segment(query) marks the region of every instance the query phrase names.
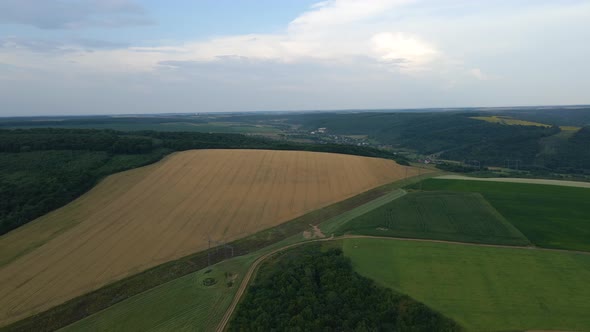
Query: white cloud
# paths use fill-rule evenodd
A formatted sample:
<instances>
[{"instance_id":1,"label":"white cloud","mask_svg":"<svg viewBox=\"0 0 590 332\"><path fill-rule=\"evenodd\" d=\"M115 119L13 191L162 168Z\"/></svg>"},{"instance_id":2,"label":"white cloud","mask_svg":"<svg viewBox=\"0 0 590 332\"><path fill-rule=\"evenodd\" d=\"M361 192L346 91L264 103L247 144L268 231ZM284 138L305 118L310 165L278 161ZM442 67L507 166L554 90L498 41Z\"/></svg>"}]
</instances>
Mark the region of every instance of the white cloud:
<instances>
[{"instance_id":1,"label":"white cloud","mask_svg":"<svg viewBox=\"0 0 590 332\"><path fill-rule=\"evenodd\" d=\"M319 3L293 20L282 33L270 34L249 34L219 37L204 41L190 41L175 45L159 45L151 47L130 47L125 49L97 50L91 53L81 50L62 56L61 60L89 69L93 68L102 71L122 70L133 71L150 71L158 68L158 64L165 61L219 61L225 56L237 56L266 61L271 60L286 63L306 62L311 60L329 63L354 63L361 60L379 63L403 71L422 70L440 54L433 45L417 35L399 32L394 30L384 30L379 20L384 12L391 11L413 2L412 0L332 0ZM38 59L21 60L21 65L25 62L44 62L57 59Z\"/></svg>"},{"instance_id":2,"label":"white cloud","mask_svg":"<svg viewBox=\"0 0 590 332\"><path fill-rule=\"evenodd\" d=\"M383 32L374 35L371 39L374 48L374 52L380 61L399 64L403 68L410 70L424 70L426 65L436 58L439 55L437 50L430 44L410 35L399 32L395 33Z\"/></svg>"}]
</instances>

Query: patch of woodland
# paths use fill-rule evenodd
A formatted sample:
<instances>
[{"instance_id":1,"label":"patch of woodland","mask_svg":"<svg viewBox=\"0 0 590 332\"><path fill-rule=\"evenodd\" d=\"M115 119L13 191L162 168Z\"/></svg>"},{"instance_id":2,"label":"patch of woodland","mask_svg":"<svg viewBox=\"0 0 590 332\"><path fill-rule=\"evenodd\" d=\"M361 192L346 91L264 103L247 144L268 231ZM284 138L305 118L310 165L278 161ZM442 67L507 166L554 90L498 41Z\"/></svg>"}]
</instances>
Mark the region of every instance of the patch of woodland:
<instances>
[{"instance_id":1,"label":"patch of woodland","mask_svg":"<svg viewBox=\"0 0 590 332\"><path fill-rule=\"evenodd\" d=\"M229 327L229 331L429 331L461 331L460 325L407 296L395 293L391 290L380 286L355 272L349 259L345 257L340 249L331 249L323 250L320 245L308 245L279 254L263 265L236 311Z\"/></svg>"}]
</instances>

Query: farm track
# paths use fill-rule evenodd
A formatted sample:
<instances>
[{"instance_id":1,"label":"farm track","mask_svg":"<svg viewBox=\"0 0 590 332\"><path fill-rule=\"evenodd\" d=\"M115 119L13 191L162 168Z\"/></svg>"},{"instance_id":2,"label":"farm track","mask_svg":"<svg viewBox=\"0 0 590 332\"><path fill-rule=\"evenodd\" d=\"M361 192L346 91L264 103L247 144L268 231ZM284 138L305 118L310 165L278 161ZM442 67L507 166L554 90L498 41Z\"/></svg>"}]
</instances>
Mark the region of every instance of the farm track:
<instances>
[{"instance_id":1,"label":"farm track","mask_svg":"<svg viewBox=\"0 0 590 332\"><path fill-rule=\"evenodd\" d=\"M573 187L590 188L590 182L572 181L561 180L541 179L519 178L481 178L471 177L459 175L444 175L435 177L435 179L458 180L480 181L495 182L517 183L532 184L551 185Z\"/></svg>"},{"instance_id":2,"label":"farm track","mask_svg":"<svg viewBox=\"0 0 590 332\"><path fill-rule=\"evenodd\" d=\"M320 242L340 240L351 239L368 239L389 240L428 243L435 243L481 247L512 249L533 250L567 253L573 253L585 255L590 255L590 252L576 251L559 249L541 248L533 246L519 246L501 245L485 244L462 242L438 240L411 238L388 237L382 236L354 235L344 235L342 236L309 240L307 241L291 244L275 249L267 253L255 260L248 270L239 287L230 306L227 310L217 328L216 332L221 332L225 331L226 327L249 284L251 280L255 275L261 263L270 257L282 251L299 246L316 242Z\"/></svg>"}]
</instances>

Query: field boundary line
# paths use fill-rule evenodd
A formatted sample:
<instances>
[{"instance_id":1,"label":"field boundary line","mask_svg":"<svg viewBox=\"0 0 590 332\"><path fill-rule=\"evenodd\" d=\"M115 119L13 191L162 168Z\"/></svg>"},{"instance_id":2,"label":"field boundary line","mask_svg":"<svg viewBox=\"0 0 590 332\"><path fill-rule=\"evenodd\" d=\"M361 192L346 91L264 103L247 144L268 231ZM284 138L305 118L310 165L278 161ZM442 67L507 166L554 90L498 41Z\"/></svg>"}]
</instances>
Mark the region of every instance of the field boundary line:
<instances>
[{"instance_id":1,"label":"field boundary line","mask_svg":"<svg viewBox=\"0 0 590 332\"><path fill-rule=\"evenodd\" d=\"M434 179L451 180L483 181L488 182L520 183L525 184L549 185L558 186L572 187L583 188L590 188L590 182L575 181L561 180L545 179L523 178L484 178L472 177L460 175L443 175L434 177Z\"/></svg>"},{"instance_id":2,"label":"field boundary line","mask_svg":"<svg viewBox=\"0 0 590 332\"><path fill-rule=\"evenodd\" d=\"M442 240L431 239L413 238L394 237L382 236L360 235L348 234L350 235L346 235L328 239L327 240L353 239L358 238L378 239L391 240L406 241L417 242L436 243L458 245L482 247L513 249L535 250L552 252L577 254L586 255L590 255L590 252L563 249L549 248L544 248L532 245L530 246L508 245L479 243Z\"/></svg>"}]
</instances>

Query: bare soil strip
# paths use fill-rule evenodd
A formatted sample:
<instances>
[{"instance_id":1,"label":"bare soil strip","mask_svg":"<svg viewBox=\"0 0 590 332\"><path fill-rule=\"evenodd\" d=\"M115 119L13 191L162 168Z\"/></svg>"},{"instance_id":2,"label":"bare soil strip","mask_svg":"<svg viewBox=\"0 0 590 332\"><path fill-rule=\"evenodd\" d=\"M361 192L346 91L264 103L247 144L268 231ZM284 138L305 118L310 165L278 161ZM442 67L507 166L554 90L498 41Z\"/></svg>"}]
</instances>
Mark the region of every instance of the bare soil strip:
<instances>
[{"instance_id":1,"label":"bare soil strip","mask_svg":"<svg viewBox=\"0 0 590 332\"><path fill-rule=\"evenodd\" d=\"M443 175L434 178L440 179L457 180L486 181L491 182L525 183L528 184L535 184L552 185L574 187L586 188L590 188L590 182L583 182L573 181L559 180L541 179L519 178L480 178L457 175Z\"/></svg>"}]
</instances>

